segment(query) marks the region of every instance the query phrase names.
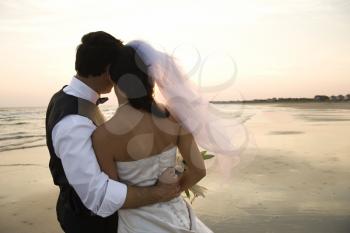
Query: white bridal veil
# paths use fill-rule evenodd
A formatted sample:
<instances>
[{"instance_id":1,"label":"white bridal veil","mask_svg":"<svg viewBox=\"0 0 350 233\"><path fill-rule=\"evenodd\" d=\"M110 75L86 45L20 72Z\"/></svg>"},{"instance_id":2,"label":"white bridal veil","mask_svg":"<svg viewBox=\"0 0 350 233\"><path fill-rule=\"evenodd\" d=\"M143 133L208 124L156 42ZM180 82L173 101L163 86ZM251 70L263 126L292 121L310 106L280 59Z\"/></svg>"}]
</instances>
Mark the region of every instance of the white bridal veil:
<instances>
[{"instance_id":1,"label":"white bridal veil","mask_svg":"<svg viewBox=\"0 0 350 233\"><path fill-rule=\"evenodd\" d=\"M239 149L234 145L234 141L228 129L227 124L235 124L233 118L227 119L216 112L215 107L205 98L198 87L190 80L188 76L181 68L175 58L164 52L159 51L146 42L137 40L130 42L126 45L134 48L143 61L148 67L148 75L152 77L160 92L170 113L175 117L193 134L198 145L203 148L211 152L222 155L236 155Z\"/></svg>"}]
</instances>

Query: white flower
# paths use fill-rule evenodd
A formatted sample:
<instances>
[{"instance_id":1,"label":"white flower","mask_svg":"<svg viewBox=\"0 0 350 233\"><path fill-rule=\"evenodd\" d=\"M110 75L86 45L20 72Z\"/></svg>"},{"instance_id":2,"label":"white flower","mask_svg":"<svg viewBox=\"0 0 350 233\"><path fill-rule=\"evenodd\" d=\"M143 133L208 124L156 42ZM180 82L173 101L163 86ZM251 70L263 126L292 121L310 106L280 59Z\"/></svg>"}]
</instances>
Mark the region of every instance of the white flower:
<instances>
[{"instance_id":1,"label":"white flower","mask_svg":"<svg viewBox=\"0 0 350 233\"><path fill-rule=\"evenodd\" d=\"M208 189L204 187L197 184L195 185L188 189L196 196L196 197L201 196L204 198L205 198L205 193L206 193Z\"/></svg>"}]
</instances>

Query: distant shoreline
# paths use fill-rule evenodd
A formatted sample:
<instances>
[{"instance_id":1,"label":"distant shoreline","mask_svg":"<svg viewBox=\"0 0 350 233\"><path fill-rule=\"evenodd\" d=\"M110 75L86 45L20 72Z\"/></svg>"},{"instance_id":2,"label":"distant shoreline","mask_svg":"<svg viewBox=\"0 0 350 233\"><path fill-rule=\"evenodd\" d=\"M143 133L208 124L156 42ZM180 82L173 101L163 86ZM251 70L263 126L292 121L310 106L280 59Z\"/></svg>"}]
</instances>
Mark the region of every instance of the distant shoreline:
<instances>
[{"instance_id":1,"label":"distant shoreline","mask_svg":"<svg viewBox=\"0 0 350 233\"><path fill-rule=\"evenodd\" d=\"M218 101L211 101L211 103L224 104L245 103L341 103L346 102L350 103L350 94L346 94L348 95L334 95L330 96L324 95L316 95L312 98L304 97L295 97L291 98L291 97L287 98L281 97L276 97L264 99L239 100L234 100L226 101L228 100Z\"/></svg>"},{"instance_id":2,"label":"distant shoreline","mask_svg":"<svg viewBox=\"0 0 350 233\"><path fill-rule=\"evenodd\" d=\"M245 101L238 102L238 101L233 102L231 101L227 102L223 101L214 101L210 103L217 104L234 104L261 105L268 105L276 107L287 107L301 109L335 109L346 110L350 110L350 101L334 102L328 101L330 102L318 102L314 101L304 102L263 102Z\"/></svg>"},{"instance_id":3,"label":"distant shoreline","mask_svg":"<svg viewBox=\"0 0 350 233\"><path fill-rule=\"evenodd\" d=\"M350 100L336 101L318 101L313 99L307 100L301 99L303 100L272 100L268 99L270 100L253 100L233 101L225 101L227 100L221 101L210 101L210 103L217 104L243 104L241 103L248 104L300 104L310 103L325 104L350 104Z\"/></svg>"}]
</instances>

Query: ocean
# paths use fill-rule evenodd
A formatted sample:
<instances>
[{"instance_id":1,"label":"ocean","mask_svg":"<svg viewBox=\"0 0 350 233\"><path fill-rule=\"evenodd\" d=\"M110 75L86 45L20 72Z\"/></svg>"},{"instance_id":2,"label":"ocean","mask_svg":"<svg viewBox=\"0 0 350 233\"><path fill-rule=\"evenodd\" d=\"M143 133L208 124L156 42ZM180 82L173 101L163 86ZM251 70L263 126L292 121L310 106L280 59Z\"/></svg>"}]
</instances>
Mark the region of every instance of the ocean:
<instances>
[{"instance_id":1,"label":"ocean","mask_svg":"<svg viewBox=\"0 0 350 233\"><path fill-rule=\"evenodd\" d=\"M45 131L45 121L46 107L13 107L9 108L0 108L0 152L12 150L29 148L42 146L46 146ZM243 105L237 104L215 104L218 109L222 110L221 114L238 119L238 122L244 123L249 120L254 116L258 114L259 115L272 117L270 120L275 117L273 113L282 111L284 114L280 114L276 119L280 121L283 120L284 115L292 115L309 124L327 124L338 121L350 121L349 110L339 109L303 109L284 107L275 108L273 105L264 104L252 105L247 104ZM117 107L113 105L102 105L101 109L106 118L109 119L114 113ZM272 134L280 132L269 132Z\"/></svg>"},{"instance_id":2,"label":"ocean","mask_svg":"<svg viewBox=\"0 0 350 233\"><path fill-rule=\"evenodd\" d=\"M0 108L0 152L12 150L21 149L44 146L46 145L45 124L46 107L14 107L12 108ZM228 110L226 113L237 116L244 121L248 119L255 114L254 108L247 106L243 109L241 105L215 104L222 110ZM111 105L102 105L100 108L107 120L115 113L117 106Z\"/></svg>"},{"instance_id":3,"label":"ocean","mask_svg":"<svg viewBox=\"0 0 350 233\"><path fill-rule=\"evenodd\" d=\"M12 150L29 148L42 146L46 146L45 121L46 107L18 107L16 108L0 108L0 152ZM102 106L101 109L103 113L107 119L111 117L115 111L116 107L114 106Z\"/></svg>"}]
</instances>

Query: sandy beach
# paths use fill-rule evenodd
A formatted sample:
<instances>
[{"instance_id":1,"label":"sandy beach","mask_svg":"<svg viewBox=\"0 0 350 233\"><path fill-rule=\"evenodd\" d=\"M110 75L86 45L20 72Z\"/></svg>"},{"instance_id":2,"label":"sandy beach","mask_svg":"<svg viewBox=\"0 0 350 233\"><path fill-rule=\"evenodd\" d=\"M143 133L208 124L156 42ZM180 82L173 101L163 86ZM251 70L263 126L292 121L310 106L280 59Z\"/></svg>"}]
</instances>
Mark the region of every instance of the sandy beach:
<instances>
[{"instance_id":1,"label":"sandy beach","mask_svg":"<svg viewBox=\"0 0 350 233\"><path fill-rule=\"evenodd\" d=\"M212 165L216 163L216 158L208 163L208 174L201 184L209 189L206 199L198 198L193 205L201 219L217 233L339 233L350 233L350 227L350 122L350 111L345 108L320 107L316 108L304 104L296 107L292 104L287 106L265 105L250 105L244 110L253 116L244 124L250 135L249 145L242 151L240 163L232 171L229 176L224 176L217 167ZM0 152L0 233L57 233L61 231L56 220L55 209L57 189L52 182L48 167L49 156L46 147L39 147L29 149Z\"/></svg>"},{"instance_id":2,"label":"sandy beach","mask_svg":"<svg viewBox=\"0 0 350 233\"><path fill-rule=\"evenodd\" d=\"M43 147L9 151L0 153L0 233L29 233L33 232L42 233L54 233L62 232L56 219L55 208L57 197L58 189L53 185L48 166L49 157L47 149Z\"/></svg>"}]
</instances>

